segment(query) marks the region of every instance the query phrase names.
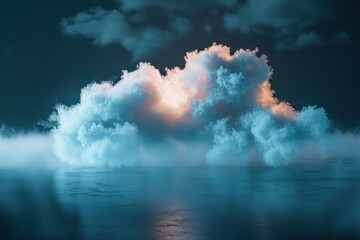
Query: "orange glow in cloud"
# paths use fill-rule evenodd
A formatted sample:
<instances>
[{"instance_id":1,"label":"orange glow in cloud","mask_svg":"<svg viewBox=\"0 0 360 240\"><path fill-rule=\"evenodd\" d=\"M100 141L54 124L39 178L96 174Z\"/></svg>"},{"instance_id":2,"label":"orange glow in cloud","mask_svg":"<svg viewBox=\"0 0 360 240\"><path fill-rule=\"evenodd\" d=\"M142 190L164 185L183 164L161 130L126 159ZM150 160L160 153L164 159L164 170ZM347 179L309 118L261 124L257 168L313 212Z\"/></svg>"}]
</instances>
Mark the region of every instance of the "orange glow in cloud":
<instances>
[{"instance_id":1,"label":"orange glow in cloud","mask_svg":"<svg viewBox=\"0 0 360 240\"><path fill-rule=\"evenodd\" d=\"M161 115L167 122L172 123L187 120L191 111L192 103L195 95L195 91L190 89L181 81L174 79L167 79L167 78L156 81L147 88L152 94L153 99L150 104L149 108L155 112Z\"/></svg>"},{"instance_id":2,"label":"orange glow in cloud","mask_svg":"<svg viewBox=\"0 0 360 240\"><path fill-rule=\"evenodd\" d=\"M151 100L149 103L148 108L160 115L169 123L184 122L192 122L191 114L193 102L198 99L204 99L207 94L207 86L209 82L208 75L209 71L206 62L209 56L214 55L226 62L231 62L233 58L230 52L230 48L220 45L213 45L212 47L205 49L206 56L200 54L197 50L187 53L186 60L186 68L182 70L180 68L166 69L167 73L164 77L156 69L157 73L152 75L154 78L146 82L147 89L151 94Z\"/></svg>"},{"instance_id":3,"label":"orange glow in cloud","mask_svg":"<svg viewBox=\"0 0 360 240\"><path fill-rule=\"evenodd\" d=\"M295 119L296 115L296 111L292 108L290 104L286 102L282 102L277 99L274 95L275 91L271 90L271 85L269 81L266 81L260 85L257 93L256 98L257 103L261 105L262 107L270 109L272 113L278 116L283 117L290 119Z\"/></svg>"},{"instance_id":4,"label":"orange glow in cloud","mask_svg":"<svg viewBox=\"0 0 360 240\"><path fill-rule=\"evenodd\" d=\"M177 67L170 69L166 69L166 74L162 75L159 70L147 63L140 63L137 71L129 72L124 72L123 80L118 83L120 89L129 89L133 85L139 85L146 89L146 93L150 96L146 104L140 109L137 112L140 118L146 117L149 112L156 113L169 124L175 124L181 122L185 122L190 123L194 121L192 114L193 103L197 100L202 100L208 97L209 93L209 87L214 81L214 70L222 66L232 65L235 58L240 58L247 57L253 61L243 63L243 70L251 74L263 71L265 59L256 57L257 49L255 51L243 50L238 50L232 55L229 47L218 45L212 45L211 47L199 52L198 50L187 53L185 58L186 64L184 69ZM256 102L261 106L271 110L273 114L290 119L294 119L296 115L295 111L288 103L279 101L274 95L269 81L265 81L257 87ZM224 118L227 114L227 110L222 101L213 106ZM267 79L272 75L270 71Z\"/></svg>"}]
</instances>

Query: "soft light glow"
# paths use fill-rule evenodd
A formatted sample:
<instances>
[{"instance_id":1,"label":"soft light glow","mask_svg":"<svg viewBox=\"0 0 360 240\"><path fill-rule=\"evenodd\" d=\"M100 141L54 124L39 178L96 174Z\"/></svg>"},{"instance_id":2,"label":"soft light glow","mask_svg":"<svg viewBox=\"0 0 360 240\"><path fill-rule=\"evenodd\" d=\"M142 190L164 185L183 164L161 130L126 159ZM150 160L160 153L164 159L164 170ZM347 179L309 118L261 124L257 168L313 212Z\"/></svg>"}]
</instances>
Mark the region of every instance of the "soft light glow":
<instances>
[{"instance_id":1,"label":"soft light glow","mask_svg":"<svg viewBox=\"0 0 360 240\"><path fill-rule=\"evenodd\" d=\"M259 86L259 89L256 96L257 103L259 103L262 107L270 109L272 113L278 116L283 117L290 119L295 119L296 115L296 111L292 108L290 104L286 102L279 101L274 95L275 91L271 90L271 85L269 81L265 81L264 83Z\"/></svg>"}]
</instances>

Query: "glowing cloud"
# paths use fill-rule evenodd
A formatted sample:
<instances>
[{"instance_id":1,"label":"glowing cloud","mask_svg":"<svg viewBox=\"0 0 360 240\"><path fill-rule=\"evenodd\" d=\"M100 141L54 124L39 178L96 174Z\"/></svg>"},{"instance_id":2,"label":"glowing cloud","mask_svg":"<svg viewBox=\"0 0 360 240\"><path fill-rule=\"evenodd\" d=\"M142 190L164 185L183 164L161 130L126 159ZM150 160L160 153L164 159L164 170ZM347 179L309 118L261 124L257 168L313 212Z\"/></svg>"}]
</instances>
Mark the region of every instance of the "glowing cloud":
<instances>
[{"instance_id":1,"label":"glowing cloud","mask_svg":"<svg viewBox=\"0 0 360 240\"><path fill-rule=\"evenodd\" d=\"M184 68L166 69L166 74L162 76L159 70L147 63L140 63L136 71L130 72L124 71L121 79L117 83L106 82L88 85L82 90L80 103L70 107L59 105L56 111L51 117L56 126L53 130L55 154L64 162L77 165L113 165L117 166L130 165L154 159L177 159L177 163L198 159L206 159L209 164L246 164L254 158L263 159L266 164L273 166L287 164L298 155L299 148L309 141L317 141L325 136L330 123L323 108L307 107L297 113L288 103L279 101L274 95L269 80L273 74L265 55L257 56L258 49L253 51L241 49L232 54L227 46L214 45L204 50L189 52L185 58L186 63Z\"/></svg>"},{"instance_id":2,"label":"glowing cloud","mask_svg":"<svg viewBox=\"0 0 360 240\"><path fill-rule=\"evenodd\" d=\"M271 90L271 85L269 81L265 81L264 83L259 86L259 89L257 93L257 101L262 107L267 108L271 110L273 114L280 116L282 116L289 119L295 119L296 114L295 110L291 107L289 103L280 101L276 98L274 96L274 92L275 91Z\"/></svg>"}]
</instances>

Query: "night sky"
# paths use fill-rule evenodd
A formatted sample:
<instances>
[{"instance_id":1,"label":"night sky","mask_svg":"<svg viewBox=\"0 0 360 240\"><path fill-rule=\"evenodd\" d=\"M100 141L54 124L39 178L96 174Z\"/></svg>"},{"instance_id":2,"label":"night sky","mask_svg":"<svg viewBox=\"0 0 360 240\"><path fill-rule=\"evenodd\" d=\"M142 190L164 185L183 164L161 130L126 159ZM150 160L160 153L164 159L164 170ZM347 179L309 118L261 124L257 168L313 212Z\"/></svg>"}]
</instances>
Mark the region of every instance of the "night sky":
<instances>
[{"instance_id":1,"label":"night sky","mask_svg":"<svg viewBox=\"0 0 360 240\"><path fill-rule=\"evenodd\" d=\"M259 0L237 1L233 0L191 1L148 1L144 0L82 1L78 0L64 1L48 1L44 0L28 1L0 0L0 28L1 32L0 45L0 124L22 129L34 128L40 120L46 120L54 110L54 106L59 103L70 105L78 103L80 90L88 83L119 79L123 70L135 70L139 61L147 61L161 70L166 67L183 66L185 52L208 47L214 42L228 46L234 51L241 48L250 49L259 48L260 53L268 56L270 64L274 70L272 85L279 99L289 101L296 110L307 105L315 105L325 108L331 120L338 128L353 129L359 126L360 81L358 71L360 64L360 50L359 41L360 33L357 1L308 0L304 1L292 1L272 0L264 2Z\"/></svg>"},{"instance_id":2,"label":"night sky","mask_svg":"<svg viewBox=\"0 0 360 240\"><path fill-rule=\"evenodd\" d=\"M63 0L0 0L0 239L227 239L324 239L360 239L360 76L360 2L355 0Z\"/></svg>"}]
</instances>

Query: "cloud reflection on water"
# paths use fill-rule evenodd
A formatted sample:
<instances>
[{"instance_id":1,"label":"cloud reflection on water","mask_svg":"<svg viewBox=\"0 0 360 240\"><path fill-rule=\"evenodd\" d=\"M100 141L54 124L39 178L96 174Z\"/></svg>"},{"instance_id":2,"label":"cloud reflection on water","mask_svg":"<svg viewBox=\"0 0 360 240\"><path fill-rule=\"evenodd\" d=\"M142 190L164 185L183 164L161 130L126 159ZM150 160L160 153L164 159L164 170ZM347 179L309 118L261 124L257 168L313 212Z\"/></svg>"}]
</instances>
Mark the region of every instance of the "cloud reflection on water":
<instances>
[{"instance_id":1,"label":"cloud reflection on water","mask_svg":"<svg viewBox=\"0 0 360 240\"><path fill-rule=\"evenodd\" d=\"M356 224L360 221L360 191L359 164L352 160L342 160L330 165L315 165L280 168L248 167L228 167L224 168L194 167L151 167L114 169L104 168L58 169L57 171L33 169L0 169L0 230L5 239L54 239L127 239L171 240L190 239L199 240L238 239L242 237L248 239L356 239L360 234Z\"/></svg>"},{"instance_id":2,"label":"cloud reflection on water","mask_svg":"<svg viewBox=\"0 0 360 240\"><path fill-rule=\"evenodd\" d=\"M71 206L64 205L60 202L55 190L54 177L52 171L45 170L36 168L37 169L0 169L0 233L1 239L82 239L81 226L81 220L78 211Z\"/></svg>"}]
</instances>

